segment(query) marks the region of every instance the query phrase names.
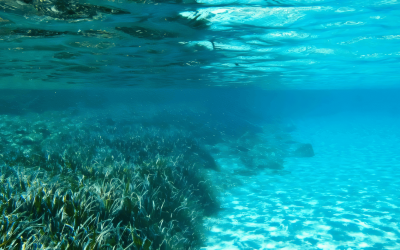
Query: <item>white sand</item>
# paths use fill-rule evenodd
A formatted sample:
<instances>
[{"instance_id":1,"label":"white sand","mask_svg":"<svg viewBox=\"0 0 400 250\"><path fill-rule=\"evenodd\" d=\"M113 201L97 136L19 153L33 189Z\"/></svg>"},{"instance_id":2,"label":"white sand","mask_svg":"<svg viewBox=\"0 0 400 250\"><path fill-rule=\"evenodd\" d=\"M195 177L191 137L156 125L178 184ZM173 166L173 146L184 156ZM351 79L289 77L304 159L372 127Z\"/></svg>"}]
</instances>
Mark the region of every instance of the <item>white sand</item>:
<instances>
[{"instance_id":1,"label":"white sand","mask_svg":"<svg viewBox=\"0 0 400 250\"><path fill-rule=\"evenodd\" d=\"M400 249L400 119L381 116L365 116L350 114L342 114L328 117L312 118L294 121L298 128L294 136L299 142L312 142L316 155L312 158L290 158L285 161L285 168L290 174L272 175L262 172L256 176L240 176L246 183L227 192L223 198L223 206L225 210L221 212L218 219L209 220L210 230L206 249L358 249ZM225 164L224 168L229 169L228 163L221 158L220 163Z\"/></svg>"}]
</instances>

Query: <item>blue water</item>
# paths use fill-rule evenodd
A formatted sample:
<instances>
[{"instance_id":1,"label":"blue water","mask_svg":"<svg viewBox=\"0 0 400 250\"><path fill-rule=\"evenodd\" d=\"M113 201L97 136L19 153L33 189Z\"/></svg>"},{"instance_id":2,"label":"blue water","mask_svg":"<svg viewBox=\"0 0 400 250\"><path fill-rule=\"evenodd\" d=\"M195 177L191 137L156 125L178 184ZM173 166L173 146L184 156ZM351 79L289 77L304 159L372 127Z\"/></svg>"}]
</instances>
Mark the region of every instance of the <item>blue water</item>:
<instances>
[{"instance_id":1,"label":"blue water","mask_svg":"<svg viewBox=\"0 0 400 250\"><path fill-rule=\"evenodd\" d=\"M198 249L369 249L400 249L400 73L400 28L399 24L400 2L396 0L363 1L297 0L228 0L74 1L30 1L0 0L0 166L11 164L2 157L13 150L29 155L31 142L44 148L48 140L29 131L32 124L46 124L53 134L71 127L86 131L85 126L95 125L106 128L107 134L99 136L114 138L114 132L127 125L151 131L157 138L180 133L193 138L218 165L219 171L207 169L202 172L218 195L220 209L216 214L204 216L204 242ZM297 147L311 143L315 155L303 157L295 154ZM79 13L77 6L84 3L92 9ZM69 133L68 142L77 139ZM200 157L200 162L207 162L211 159Z\"/></svg>"}]
</instances>

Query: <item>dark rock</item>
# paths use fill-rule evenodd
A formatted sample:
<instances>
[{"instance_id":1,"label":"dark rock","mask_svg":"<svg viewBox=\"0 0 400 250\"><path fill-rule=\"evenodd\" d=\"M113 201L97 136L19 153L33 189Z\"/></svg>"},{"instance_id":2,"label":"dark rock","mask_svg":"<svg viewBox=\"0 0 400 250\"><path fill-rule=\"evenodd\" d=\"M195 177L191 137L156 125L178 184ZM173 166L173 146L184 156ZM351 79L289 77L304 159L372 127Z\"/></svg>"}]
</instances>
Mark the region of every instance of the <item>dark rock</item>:
<instances>
[{"instance_id":1,"label":"dark rock","mask_svg":"<svg viewBox=\"0 0 400 250\"><path fill-rule=\"evenodd\" d=\"M312 145L308 143L303 143L305 144L300 144L297 148L293 153L293 156L296 157L313 157L315 155L314 152Z\"/></svg>"}]
</instances>

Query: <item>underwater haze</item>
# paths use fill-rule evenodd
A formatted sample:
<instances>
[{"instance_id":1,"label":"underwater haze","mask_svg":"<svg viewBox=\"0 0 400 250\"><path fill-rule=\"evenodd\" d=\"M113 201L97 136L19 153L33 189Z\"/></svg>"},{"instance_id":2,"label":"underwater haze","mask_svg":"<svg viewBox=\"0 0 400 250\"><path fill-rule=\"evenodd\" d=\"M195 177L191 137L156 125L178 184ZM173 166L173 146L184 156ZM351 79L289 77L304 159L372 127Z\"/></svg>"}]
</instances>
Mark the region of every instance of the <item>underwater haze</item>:
<instances>
[{"instance_id":1,"label":"underwater haze","mask_svg":"<svg viewBox=\"0 0 400 250\"><path fill-rule=\"evenodd\" d=\"M396 0L359 1L300 0L0 0L0 249L147 250L210 250L297 249L301 250L400 249L400 26L400 2Z\"/></svg>"}]
</instances>

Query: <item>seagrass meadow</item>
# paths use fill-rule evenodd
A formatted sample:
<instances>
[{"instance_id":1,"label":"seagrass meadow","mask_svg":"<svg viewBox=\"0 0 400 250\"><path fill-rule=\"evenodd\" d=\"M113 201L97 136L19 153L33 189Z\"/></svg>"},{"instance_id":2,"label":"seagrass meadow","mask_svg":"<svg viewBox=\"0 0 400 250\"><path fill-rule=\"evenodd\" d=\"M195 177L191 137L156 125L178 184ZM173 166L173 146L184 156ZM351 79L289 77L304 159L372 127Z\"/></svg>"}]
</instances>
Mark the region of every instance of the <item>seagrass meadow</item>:
<instances>
[{"instance_id":1,"label":"seagrass meadow","mask_svg":"<svg viewBox=\"0 0 400 250\"><path fill-rule=\"evenodd\" d=\"M209 112L184 108L170 108L166 111L161 107L148 105L139 109L125 110L126 114L121 116L112 116L107 112L113 112L118 108L104 109L94 109L86 102L86 109L74 107L67 109L58 108L55 101L53 107L37 112L43 103L50 102L47 92L36 107L34 103L23 108L15 95L5 107L16 107L2 110L4 114L0 116L0 168L1 178L0 193L1 231L0 248L5 249L199 249L205 245L208 228L206 221L217 217L221 208L220 194L234 186L243 185L238 176L252 176L263 170L275 172L283 171L283 158L294 153L283 141L290 140L290 134L277 123L261 128L235 117L208 119ZM222 170L216 159L221 155L235 155L246 168L231 172ZM75 98L70 97L62 100L60 105L72 105L67 101ZM36 91L32 96L41 96ZM263 149L267 154L258 154ZM268 140L262 137L269 136Z\"/></svg>"},{"instance_id":2,"label":"seagrass meadow","mask_svg":"<svg viewBox=\"0 0 400 250\"><path fill-rule=\"evenodd\" d=\"M201 168L207 168L217 171L216 164L194 139L184 133L170 129L166 131L135 126L124 126L107 120L109 125L98 123L81 125L78 121L61 122L51 125L40 120L29 119L29 125L16 119L2 116L1 177L1 191L2 235L0 246L5 249L17 248L34 249L195 249L202 244L204 229L202 222L202 217L216 212L219 207L216 195ZM17 131L11 135L7 135L6 128Z\"/></svg>"}]
</instances>

